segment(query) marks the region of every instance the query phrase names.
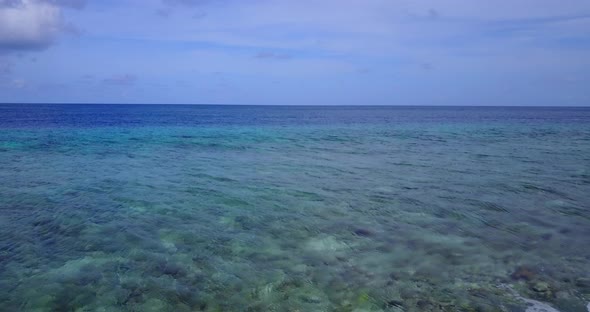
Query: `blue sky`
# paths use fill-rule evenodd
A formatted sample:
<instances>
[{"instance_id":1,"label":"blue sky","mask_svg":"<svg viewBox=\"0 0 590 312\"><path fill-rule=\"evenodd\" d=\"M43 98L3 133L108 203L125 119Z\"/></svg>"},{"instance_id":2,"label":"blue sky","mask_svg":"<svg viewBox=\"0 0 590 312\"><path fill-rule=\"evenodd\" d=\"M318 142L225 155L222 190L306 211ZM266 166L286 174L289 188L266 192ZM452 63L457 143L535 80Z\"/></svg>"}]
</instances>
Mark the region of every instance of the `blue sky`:
<instances>
[{"instance_id":1,"label":"blue sky","mask_svg":"<svg viewBox=\"0 0 590 312\"><path fill-rule=\"evenodd\" d=\"M463 0L97 0L0 0L0 102L135 103L269 104L334 105L590 105L590 0L507 0L485 1Z\"/></svg>"}]
</instances>

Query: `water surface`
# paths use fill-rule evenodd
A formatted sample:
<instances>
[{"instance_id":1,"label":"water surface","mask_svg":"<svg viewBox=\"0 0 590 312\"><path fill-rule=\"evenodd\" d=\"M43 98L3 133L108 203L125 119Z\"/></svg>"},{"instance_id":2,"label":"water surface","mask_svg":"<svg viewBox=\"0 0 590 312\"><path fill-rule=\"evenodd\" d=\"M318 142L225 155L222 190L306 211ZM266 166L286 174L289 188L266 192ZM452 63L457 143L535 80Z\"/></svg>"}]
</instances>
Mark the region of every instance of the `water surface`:
<instances>
[{"instance_id":1,"label":"water surface","mask_svg":"<svg viewBox=\"0 0 590 312\"><path fill-rule=\"evenodd\" d=\"M544 302L562 311L586 311L590 291L590 108L334 107L188 106L164 105L18 105L0 104L0 311L524 311L528 304L520 297Z\"/></svg>"}]
</instances>

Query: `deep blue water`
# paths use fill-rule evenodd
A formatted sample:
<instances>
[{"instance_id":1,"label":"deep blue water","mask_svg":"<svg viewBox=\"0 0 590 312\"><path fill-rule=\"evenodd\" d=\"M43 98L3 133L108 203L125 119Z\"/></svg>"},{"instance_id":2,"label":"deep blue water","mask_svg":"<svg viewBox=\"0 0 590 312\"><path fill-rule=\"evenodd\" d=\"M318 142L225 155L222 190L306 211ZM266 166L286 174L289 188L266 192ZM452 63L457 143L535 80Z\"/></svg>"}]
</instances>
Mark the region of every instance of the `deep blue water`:
<instances>
[{"instance_id":1,"label":"deep blue water","mask_svg":"<svg viewBox=\"0 0 590 312\"><path fill-rule=\"evenodd\" d=\"M144 126L184 126L188 127L209 125L214 126L246 125L255 126L319 125L368 124L430 123L437 122L443 123L464 122L502 122L541 123L545 122L564 123L590 123L590 108L582 107L465 107L359 106L237 106L211 105L106 105L40 104L34 105L12 104L0 104L0 126L4 128L75 127L83 128L113 126L123 127Z\"/></svg>"},{"instance_id":2,"label":"deep blue water","mask_svg":"<svg viewBox=\"0 0 590 312\"><path fill-rule=\"evenodd\" d=\"M587 311L590 289L590 108L503 107L372 107L121 105L32 105L0 104L0 311L525 311L530 304L547 304L560 311Z\"/></svg>"}]
</instances>

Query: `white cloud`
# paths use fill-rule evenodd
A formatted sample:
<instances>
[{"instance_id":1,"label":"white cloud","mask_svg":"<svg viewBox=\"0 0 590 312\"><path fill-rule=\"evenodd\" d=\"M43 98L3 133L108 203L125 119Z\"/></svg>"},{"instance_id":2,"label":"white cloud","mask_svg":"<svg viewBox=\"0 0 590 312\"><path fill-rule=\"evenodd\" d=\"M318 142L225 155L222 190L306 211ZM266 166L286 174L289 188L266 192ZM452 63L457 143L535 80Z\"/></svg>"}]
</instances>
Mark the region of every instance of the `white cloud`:
<instances>
[{"instance_id":1,"label":"white cloud","mask_svg":"<svg viewBox=\"0 0 590 312\"><path fill-rule=\"evenodd\" d=\"M61 31L62 21L60 7L56 4L52 2L29 0L0 0L0 50L28 50L43 49L50 45Z\"/></svg>"}]
</instances>

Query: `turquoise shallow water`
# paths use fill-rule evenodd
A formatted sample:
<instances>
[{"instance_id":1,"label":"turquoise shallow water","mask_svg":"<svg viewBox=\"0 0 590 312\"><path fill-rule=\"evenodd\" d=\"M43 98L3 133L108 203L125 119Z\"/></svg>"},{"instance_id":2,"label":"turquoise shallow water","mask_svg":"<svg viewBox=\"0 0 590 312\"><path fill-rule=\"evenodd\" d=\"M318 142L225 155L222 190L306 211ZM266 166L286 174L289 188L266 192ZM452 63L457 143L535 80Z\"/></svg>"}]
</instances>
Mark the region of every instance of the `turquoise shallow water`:
<instances>
[{"instance_id":1,"label":"turquoise shallow water","mask_svg":"<svg viewBox=\"0 0 590 312\"><path fill-rule=\"evenodd\" d=\"M527 303L518 297L544 302L561 311L586 311L590 294L590 109L508 108L242 107L188 106L32 106L0 105L0 311L525 311Z\"/></svg>"}]
</instances>

